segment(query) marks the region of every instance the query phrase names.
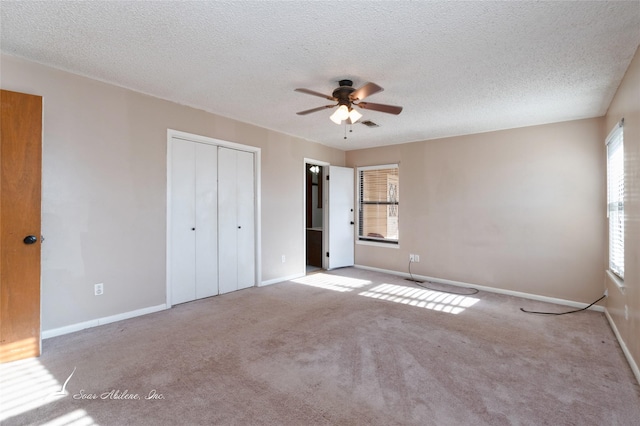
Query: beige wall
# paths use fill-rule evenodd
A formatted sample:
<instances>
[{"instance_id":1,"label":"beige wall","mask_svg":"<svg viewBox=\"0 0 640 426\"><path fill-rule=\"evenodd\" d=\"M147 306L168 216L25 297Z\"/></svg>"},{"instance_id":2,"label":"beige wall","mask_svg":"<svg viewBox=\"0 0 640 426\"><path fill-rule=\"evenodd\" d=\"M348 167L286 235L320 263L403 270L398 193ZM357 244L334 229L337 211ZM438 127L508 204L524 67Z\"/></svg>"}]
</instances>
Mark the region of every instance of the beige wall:
<instances>
[{"instance_id":1,"label":"beige wall","mask_svg":"<svg viewBox=\"0 0 640 426\"><path fill-rule=\"evenodd\" d=\"M605 242L605 157L602 148L603 119L599 118L398 145L347 152L347 165L353 167L400 162L400 249L356 245L356 264L403 272L407 272L409 252L420 255L420 263L412 264L412 272L420 275L581 302L591 302L603 294L603 261Z\"/></svg>"},{"instance_id":2,"label":"beige wall","mask_svg":"<svg viewBox=\"0 0 640 426\"><path fill-rule=\"evenodd\" d=\"M625 262L624 293L607 277L605 281L610 294L606 306L608 312L635 362L636 366L640 365L640 48L638 49L610 106L606 116L605 136L621 118L624 118L625 194ZM625 319L625 305L628 310L628 319Z\"/></svg>"},{"instance_id":3,"label":"beige wall","mask_svg":"<svg viewBox=\"0 0 640 426\"><path fill-rule=\"evenodd\" d=\"M159 305L165 303L166 173L166 149L168 128L262 148L262 281L304 273L303 220L304 158L308 157L344 166L344 152L205 112L8 56L1 56L2 89L42 95L44 107L43 153L42 232L46 239L42 246L42 330L48 330ZM104 296L93 296L93 285L101 282L105 283ZM287 257L287 263L280 262L283 254Z\"/></svg>"},{"instance_id":4,"label":"beige wall","mask_svg":"<svg viewBox=\"0 0 640 426\"><path fill-rule=\"evenodd\" d=\"M421 255L421 262L411 268L416 274L589 303L602 293L606 255L605 182L604 136L621 116L625 117L625 148L628 182L626 276L627 293L623 294L609 285L608 309L637 361L640 356L639 200L640 120L639 113L640 61L637 54L605 118L570 122L346 152L346 163L352 167L399 162L401 178L400 249L356 245L356 264L406 272L409 252ZM305 157L344 166L345 152L18 59L1 56L1 88L44 96L43 175L43 220L42 307L43 331L165 303L166 130L171 128L262 148L262 282L303 273L303 161ZM105 295L93 297L93 283L105 282ZM629 307L630 320L623 320L624 304Z\"/></svg>"}]
</instances>

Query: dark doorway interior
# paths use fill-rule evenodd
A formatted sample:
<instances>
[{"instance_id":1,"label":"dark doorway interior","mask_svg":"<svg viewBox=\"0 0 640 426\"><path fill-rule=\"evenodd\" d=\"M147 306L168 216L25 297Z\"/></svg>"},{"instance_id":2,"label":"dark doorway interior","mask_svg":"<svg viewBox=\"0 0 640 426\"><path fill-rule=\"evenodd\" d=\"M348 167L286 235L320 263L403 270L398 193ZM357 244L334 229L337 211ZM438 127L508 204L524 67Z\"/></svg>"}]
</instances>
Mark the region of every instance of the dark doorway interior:
<instances>
[{"instance_id":1,"label":"dark doorway interior","mask_svg":"<svg viewBox=\"0 0 640 426\"><path fill-rule=\"evenodd\" d=\"M317 268L322 268L323 217L323 166L306 163L306 260L307 270Z\"/></svg>"}]
</instances>

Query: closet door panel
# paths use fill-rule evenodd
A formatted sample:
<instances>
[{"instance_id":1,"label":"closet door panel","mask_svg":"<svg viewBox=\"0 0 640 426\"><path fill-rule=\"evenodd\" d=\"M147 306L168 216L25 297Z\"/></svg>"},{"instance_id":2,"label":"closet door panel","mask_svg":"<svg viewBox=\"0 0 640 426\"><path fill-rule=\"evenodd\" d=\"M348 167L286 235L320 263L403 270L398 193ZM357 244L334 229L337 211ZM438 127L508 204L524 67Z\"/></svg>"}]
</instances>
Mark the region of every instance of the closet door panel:
<instances>
[{"instance_id":1,"label":"closet door panel","mask_svg":"<svg viewBox=\"0 0 640 426\"><path fill-rule=\"evenodd\" d=\"M195 149L194 144L174 138L172 142L171 182L171 304L177 304L195 299L195 230L194 216L195 212L194 194L195 188L195 173L194 169Z\"/></svg>"},{"instance_id":2,"label":"closet door panel","mask_svg":"<svg viewBox=\"0 0 640 426\"><path fill-rule=\"evenodd\" d=\"M222 294L237 290L237 253L238 249L237 238L238 231L237 214L237 188L236 183L237 159L235 150L224 148L218 148L218 236L219 258L219 293Z\"/></svg>"},{"instance_id":3,"label":"closet door panel","mask_svg":"<svg viewBox=\"0 0 640 426\"><path fill-rule=\"evenodd\" d=\"M237 240L237 253L238 289L254 286L255 282L255 219L254 215L255 207L254 168L254 157L253 153L241 151L236 151L237 159L237 178L236 183L238 227Z\"/></svg>"},{"instance_id":4,"label":"closet door panel","mask_svg":"<svg viewBox=\"0 0 640 426\"><path fill-rule=\"evenodd\" d=\"M217 147L212 145L195 143L195 267L195 295L196 299L218 295L218 260L217 183Z\"/></svg>"}]
</instances>

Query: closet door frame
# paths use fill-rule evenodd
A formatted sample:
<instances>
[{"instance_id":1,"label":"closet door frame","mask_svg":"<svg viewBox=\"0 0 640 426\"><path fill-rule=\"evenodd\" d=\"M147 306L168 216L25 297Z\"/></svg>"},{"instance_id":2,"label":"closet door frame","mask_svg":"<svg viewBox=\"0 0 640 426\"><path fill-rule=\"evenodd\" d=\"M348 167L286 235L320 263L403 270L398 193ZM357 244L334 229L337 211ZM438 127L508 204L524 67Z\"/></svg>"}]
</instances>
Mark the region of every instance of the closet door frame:
<instances>
[{"instance_id":1,"label":"closet door frame","mask_svg":"<svg viewBox=\"0 0 640 426\"><path fill-rule=\"evenodd\" d=\"M261 178L261 149L256 147L184 132L171 129L167 129L167 172L166 215L166 304L169 309L172 305L171 296L172 292L171 273L171 238L172 224L171 209L172 155L173 139L179 139L191 142L201 143L243 151L250 152L254 154L254 189L255 193L254 214L254 229L255 233L254 238L255 264L254 285L259 287L261 274Z\"/></svg>"}]
</instances>

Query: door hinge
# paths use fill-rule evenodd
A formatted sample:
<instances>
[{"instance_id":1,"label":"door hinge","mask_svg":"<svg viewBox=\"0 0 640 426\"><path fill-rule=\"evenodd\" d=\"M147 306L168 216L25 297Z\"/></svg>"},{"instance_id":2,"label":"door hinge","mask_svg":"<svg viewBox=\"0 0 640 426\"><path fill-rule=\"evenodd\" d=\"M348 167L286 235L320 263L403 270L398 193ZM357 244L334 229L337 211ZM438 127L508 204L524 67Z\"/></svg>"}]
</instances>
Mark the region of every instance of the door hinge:
<instances>
[{"instance_id":1,"label":"door hinge","mask_svg":"<svg viewBox=\"0 0 640 426\"><path fill-rule=\"evenodd\" d=\"M329 255L329 252L326 252L326 256L328 259Z\"/></svg>"},{"instance_id":2,"label":"door hinge","mask_svg":"<svg viewBox=\"0 0 640 426\"><path fill-rule=\"evenodd\" d=\"M326 178L327 181L329 181L329 175L327 175Z\"/></svg>"}]
</instances>

